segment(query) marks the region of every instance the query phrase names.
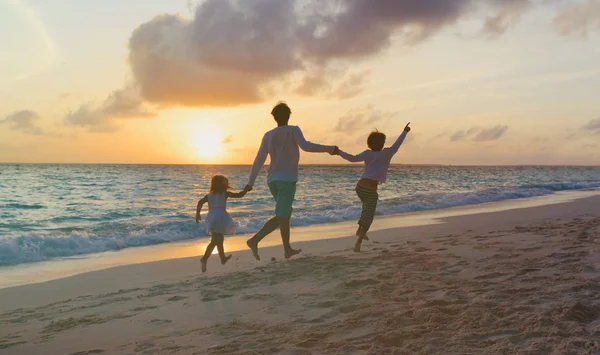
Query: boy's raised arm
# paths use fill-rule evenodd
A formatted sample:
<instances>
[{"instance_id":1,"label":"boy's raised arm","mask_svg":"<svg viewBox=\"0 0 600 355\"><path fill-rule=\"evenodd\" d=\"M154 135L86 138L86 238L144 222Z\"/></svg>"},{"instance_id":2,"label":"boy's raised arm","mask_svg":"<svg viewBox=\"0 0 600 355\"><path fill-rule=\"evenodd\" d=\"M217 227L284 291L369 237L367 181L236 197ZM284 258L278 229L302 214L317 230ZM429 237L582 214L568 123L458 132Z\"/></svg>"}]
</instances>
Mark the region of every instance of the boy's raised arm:
<instances>
[{"instance_id":1,"label":"boy's raised arm","mask_svg":"<svg viewBox=\"0 0 600 355\"><path fill-rule=\"evenodd\" d=\"M311 142L306 140L300 128L296 127L294 131L294 138L299 147L303 150L309 152L325 152L333 154L335 150L335 146L329 146L317 144Z\"/></svg>"},{"instance_id":2,"label":"boy's raised arm","mask_svg":"<svg viewBox=\"0 0 600 355\"><path fill-rule=\"evenodd\" d=\"M387 149L392 152L394 155L399 149L399 148L405 139L408 132L410 132L411 128L409 127L410 123L410 121L405 127L402 133L391 147Z\"/></svg>"}]
</instances>

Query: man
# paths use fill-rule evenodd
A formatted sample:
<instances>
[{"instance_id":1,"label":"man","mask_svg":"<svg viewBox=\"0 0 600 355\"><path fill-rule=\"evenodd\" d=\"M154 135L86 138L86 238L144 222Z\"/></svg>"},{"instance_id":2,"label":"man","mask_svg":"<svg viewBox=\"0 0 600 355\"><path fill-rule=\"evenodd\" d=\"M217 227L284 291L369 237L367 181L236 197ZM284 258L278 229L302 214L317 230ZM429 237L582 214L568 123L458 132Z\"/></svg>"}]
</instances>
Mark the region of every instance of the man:
<instances>
[{"instance_id":1,"label":"man","mask_svg":"<svg viewBox=\"0 0 600 355\"><path fill-rule=\"evenodd\" d=\"M276 201L275 216L267 221L263 227L246 243L252 251L254 257L259 261L258 245L261 240L276 229L280 228L285 258L287 259L301 252L301 249L294 250L290 244L290 224L292 212L292 206L296 190L296 183L298 179L299 149L309 152L327 152L333 155L338 153L339 149L335 146L328 146L311 143L305 139L299 127L287 125L292 112L286 103L280 102L273 108L271 113L277 123L277 128L265 133L258 152L250 172L246 190L252 190L256 178L264 164L268 154L271 158L268 171L268 185L271 193Z\"/></svg>"}]
</instances>

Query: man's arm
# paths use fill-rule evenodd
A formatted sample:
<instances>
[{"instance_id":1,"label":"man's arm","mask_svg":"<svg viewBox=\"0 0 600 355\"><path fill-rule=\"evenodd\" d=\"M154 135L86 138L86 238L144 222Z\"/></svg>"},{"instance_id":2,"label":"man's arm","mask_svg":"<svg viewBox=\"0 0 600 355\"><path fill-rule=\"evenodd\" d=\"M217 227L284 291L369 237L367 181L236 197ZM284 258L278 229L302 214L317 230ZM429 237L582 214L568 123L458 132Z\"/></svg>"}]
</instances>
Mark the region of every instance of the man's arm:
<instances>
[{"instance_id":1,"label":"man's arm","mask_svg":"<svg viewBox=\"0 0 600 355\"><path fill-rule=\"evenodd\" d=\"M251 189L255 182L257 176L264 164L268 155L267 136L265 135L262 140L259 150L255 159L249 175L248 182L245 189Z\"/></svg>"},{"instance_id":2,"label":"man's arm","mask_svg":"<svg viewBox=\"0 0 600 355\"><path fill-rule=\"evenodd\" d=\"M329 146L317 144L311 142L306 140L300 128L296 127L294 131L294 138L299 147L303 150L309 152L326 152L332 154L334 153L336 146Z\"/></svg>"},{"instance_id":3,"label":"man's arm","mask_svg":"<svg viewBox=\"0 0 600 355\"><path fill-rule=\"evenodd\" d=\"M408 132L410 132L411 128L409 127L410 121L405 127L403 132L402 133L398 138L394 144L390 147L386 149L387 151L393 153L391 154L395 154L399 149L399 148L405 139Z\"/></svg>"},{"instance_id":4,"label":"man's arm","mask_svg":"<svg viewBox=\"0 0 600 355\"><path fill-rule=\"evenodd\" d=\"M352 155L345 152L341 150L339 150L339 155L344 159L350 162L358 162L365 161L366 157L367 151L363 151L363 152L357 155Z\"/></svg>"}]
</instances>

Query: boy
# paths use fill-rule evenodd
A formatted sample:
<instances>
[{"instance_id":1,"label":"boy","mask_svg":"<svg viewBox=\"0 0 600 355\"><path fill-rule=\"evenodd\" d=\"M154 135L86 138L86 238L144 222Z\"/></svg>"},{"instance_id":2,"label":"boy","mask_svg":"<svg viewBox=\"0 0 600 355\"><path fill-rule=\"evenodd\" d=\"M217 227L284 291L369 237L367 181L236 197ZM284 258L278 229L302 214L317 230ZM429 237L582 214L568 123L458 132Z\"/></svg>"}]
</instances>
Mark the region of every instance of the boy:
<instances>
[{"instance_id":1,"label":"boy","mask_svg":"<svg viewBox=\"0 0 600 355\"><path fill-rule=\"evenodd\" d=\"M367 144L369 149L357 155L351 155L343 151L339 150L339 155L344 159L350 162L365 161L365 169L356 187L356 192L358 196L363 204L362 209L361 216L358 222L359 227L356 233L358 237L354 250L356 252L360 252L361 243L363 239L368 240L367 233L373 221L375 215L378 198L377 190L379 185L386 181L387 172L392 158L396 153L403 142L408 132L410 132L410 121L405 127L402 133L391 147L384 149L386 137L382 132L375 131L370 134L367 140Z\"/></svg>"}]
</instances>

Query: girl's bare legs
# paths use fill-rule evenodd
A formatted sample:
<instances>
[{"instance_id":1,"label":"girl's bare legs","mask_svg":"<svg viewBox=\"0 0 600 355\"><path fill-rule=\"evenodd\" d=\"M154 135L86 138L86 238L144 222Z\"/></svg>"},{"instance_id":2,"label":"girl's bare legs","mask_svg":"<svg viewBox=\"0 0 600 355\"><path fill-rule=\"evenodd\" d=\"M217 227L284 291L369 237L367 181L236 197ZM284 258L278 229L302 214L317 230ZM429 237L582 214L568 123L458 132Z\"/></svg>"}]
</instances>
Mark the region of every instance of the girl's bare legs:
<instances>
[{"instance_id":1,"label":"girl's bare legs","mask_svg":"<svg viewBox=\"0 0 600 355\"><path fill-rule=\"evenodd\" d=\"M231 259L232 255L225 256L224 249L224 238L223 234L217 233L213 233L213 235L212 239L215 243L221 260L222 265L226 264L229 259Z\"/></svg>"},{"instance_id":2,"label":"girl's bare legs","mask_svg":"<svg viewBox=\"0 0 600 355\"><path fill-rule=\"evenodd\" d=\"M204 255L201 259L201 264L202 272L206 272L207 268L207 261L210 256L212 253L216 245L214 242L214 240L211 240L207 247Z\"/></svg>"}]
</instances>

